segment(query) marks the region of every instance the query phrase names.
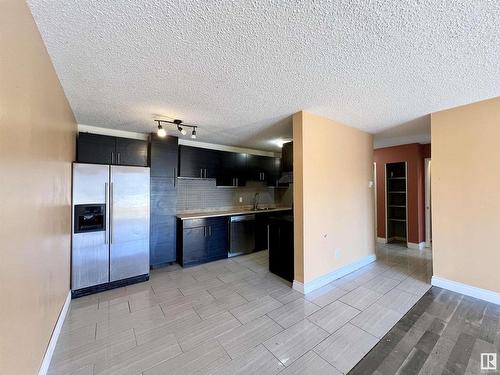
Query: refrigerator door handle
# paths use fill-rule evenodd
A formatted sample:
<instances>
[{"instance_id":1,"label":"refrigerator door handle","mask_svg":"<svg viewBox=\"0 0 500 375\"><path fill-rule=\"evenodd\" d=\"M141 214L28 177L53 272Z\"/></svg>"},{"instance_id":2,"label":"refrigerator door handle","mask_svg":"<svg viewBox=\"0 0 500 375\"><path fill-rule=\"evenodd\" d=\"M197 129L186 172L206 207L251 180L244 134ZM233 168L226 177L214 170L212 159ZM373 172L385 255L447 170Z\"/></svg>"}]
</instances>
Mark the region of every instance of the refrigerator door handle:
<instances>
[{"instance_id":1,"label":"refrigerator door handle","mask_svg":"<svg viewBox=\"0 0 500 375\"><path fill-rule=\"evenodd\" d=\"M106 181L105 186L105 208L106 212L105 219L105 236L104 243L108 245L109 231L109 193L108 184Z\"/></svg>"},{"instance_id":2,"label":"refrigerator door handle","mask_svg":"<svg viewBox=\"0 0 500 375\"><path fill-rule=\"evenodd\" d=\"M110 201L109 205L110 209L109 216L109 230L110 244L114 243L113 242L113 197L113 182L111 182L109 186L110 186L110 197L109 201Z\"/></svg>"}]
</instances>

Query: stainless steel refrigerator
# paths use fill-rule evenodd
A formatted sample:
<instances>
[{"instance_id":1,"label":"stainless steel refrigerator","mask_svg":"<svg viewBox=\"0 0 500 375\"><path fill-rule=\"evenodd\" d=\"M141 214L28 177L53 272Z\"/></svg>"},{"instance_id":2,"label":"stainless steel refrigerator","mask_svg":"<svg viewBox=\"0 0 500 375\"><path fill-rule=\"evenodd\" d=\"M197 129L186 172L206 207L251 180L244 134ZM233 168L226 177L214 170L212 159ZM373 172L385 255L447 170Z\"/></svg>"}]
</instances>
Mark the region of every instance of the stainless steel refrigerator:
<instances>
[{"instance_id":1,"label":"stainless steel refrigerator","mask_svg":"<svg viewBox=\"0 0 500 375\"><path fill-rule=\"evenodd\" d=\"M147 279L149 274L149 234L150 168L73 163L73 170L72 279L72 288L73 296L83 295L118 285Z\"/></svg>"}]
</instances>

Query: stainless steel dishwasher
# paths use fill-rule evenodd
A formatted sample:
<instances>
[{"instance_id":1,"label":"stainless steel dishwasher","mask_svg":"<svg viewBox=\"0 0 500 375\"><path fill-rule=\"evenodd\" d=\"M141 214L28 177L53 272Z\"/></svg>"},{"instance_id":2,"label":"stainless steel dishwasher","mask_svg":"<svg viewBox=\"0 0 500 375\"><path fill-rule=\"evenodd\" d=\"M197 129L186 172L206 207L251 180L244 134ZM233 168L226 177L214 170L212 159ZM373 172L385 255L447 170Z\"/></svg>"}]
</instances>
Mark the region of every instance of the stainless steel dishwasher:
<instances>
[{"instance_id":1,"label":"stainless steel dishwasher","mask_svg":"<svg viewBox=\"0 0 500 375\"><path fill-rule=\"evenodd\" d=\"M250 253L255 250L255 214L232 216L230 220L230 244L229 257L233 256Z\"/></svg>"}]
</instances>

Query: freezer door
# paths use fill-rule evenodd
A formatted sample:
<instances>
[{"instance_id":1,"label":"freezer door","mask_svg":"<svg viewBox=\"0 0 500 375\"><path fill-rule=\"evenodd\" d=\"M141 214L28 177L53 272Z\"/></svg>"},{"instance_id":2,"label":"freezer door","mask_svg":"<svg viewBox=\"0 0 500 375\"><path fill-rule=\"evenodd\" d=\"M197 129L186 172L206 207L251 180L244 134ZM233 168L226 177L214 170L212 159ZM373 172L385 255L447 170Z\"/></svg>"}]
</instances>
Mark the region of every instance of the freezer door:
<instances>
[{"instance_id":1,"label":"freezer door","mask_svg":"<svg viewBox=\"0 0 500 375\"><path fill-rule=\"evenodd\" d=\"M109 253L108 234L107 230L94 232L80 233L74 233L74 222L72 222L72 256L71 289L75 290L109 282ZM109 166L103 165L83 164L75 163L73 166L73 190L72 221L74 221L74 206L80 204L107 204L109 179ZM106 221L108 220L108 209L106 206ZM107 222L105 227L108 228Z\"/></svg>"},{"instance_id":2,"label":"freezer door","mask_svg":"<svg viewBox=\"0 0 500 375\"><path fill-rule=\"evenodd\" d=\"M110 193L110 282L149 273L149 214L150 192L150 168L118 166L111 166Z\"/></svg>"}]
</instances>

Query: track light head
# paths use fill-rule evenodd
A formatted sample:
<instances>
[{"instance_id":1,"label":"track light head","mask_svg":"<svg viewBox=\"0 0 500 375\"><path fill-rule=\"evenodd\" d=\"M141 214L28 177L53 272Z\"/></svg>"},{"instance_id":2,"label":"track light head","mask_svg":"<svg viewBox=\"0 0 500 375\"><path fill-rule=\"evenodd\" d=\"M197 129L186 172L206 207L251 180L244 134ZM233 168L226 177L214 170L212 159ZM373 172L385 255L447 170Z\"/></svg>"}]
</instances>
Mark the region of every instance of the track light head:
<instances>
[{"instance_id":1,"label":"track light head","mask_svg":"<svg viewBox=\"0 0 500 375\"><path fill-rule=\"evenodd\" d=\"M178 129L182 135L186 135L187 134L186 130L185 130L179 125L178 124Z\"/></svg>"},{"instance_id":2,"label":"track light head","mask_svg":"<svg viewBox=\"0 0 500 375\"><path fill-rule=\"evenodd\" d=\"M163 128L161 124L158 124L157 136L158 135L160 137L164 137L166 136L166 132L164 128Z\"/></svg>"},{"instance_id":3,"label":"track light head","mask_svg":"<svg viewBox=\"0 0 500 375\"><path fill-rule=\"evenodd\" d=\"M196 139L196 128L193 128L191 136L192 139Z\"/></svg>"}]
</instances>

